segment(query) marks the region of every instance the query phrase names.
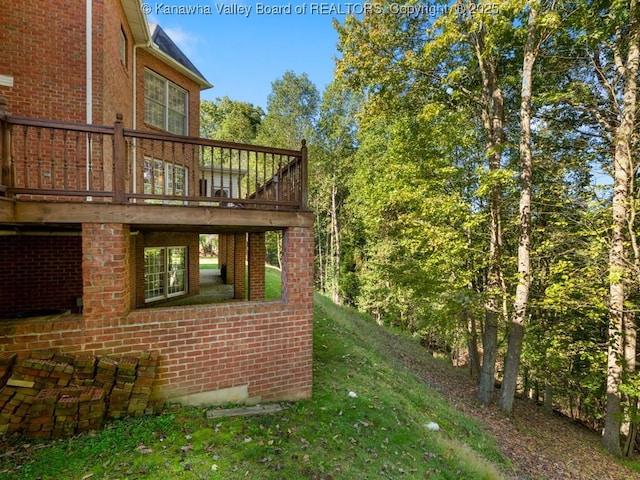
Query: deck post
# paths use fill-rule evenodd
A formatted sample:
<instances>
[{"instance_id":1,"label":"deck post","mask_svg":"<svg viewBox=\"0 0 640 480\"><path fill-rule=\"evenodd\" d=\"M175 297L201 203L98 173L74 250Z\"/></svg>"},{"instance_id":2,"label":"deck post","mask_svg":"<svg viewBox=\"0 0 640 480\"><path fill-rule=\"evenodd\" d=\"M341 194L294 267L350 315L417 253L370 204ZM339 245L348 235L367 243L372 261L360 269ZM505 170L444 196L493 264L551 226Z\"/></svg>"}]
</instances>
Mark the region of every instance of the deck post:
<instances>
[{"instance_id":1,"label":"deck post","mask_svg":"<svg viewBox=\"0 0 640 480\"><path fill-rule=\"evenodd\" d=\"M301 155L301 191L300 206L301 210L307 210L308 190L308 156L307 149L306 140L302 140Z\"/></svg>"},{"instance_id":2,"label":"deck post","mask_svg":"<svg viewBox=\"0 0 640 480\"><path fill-rule=\"evenodd\" d=\"M126 201L125 192L125 170L126 166L125 155L125 144L123 126L123 115L119 112L116 116L116 121L114 125L113 148L113 165L114 169L113 176L114 203L122 204Z\"/></svg>"}]
</instances>

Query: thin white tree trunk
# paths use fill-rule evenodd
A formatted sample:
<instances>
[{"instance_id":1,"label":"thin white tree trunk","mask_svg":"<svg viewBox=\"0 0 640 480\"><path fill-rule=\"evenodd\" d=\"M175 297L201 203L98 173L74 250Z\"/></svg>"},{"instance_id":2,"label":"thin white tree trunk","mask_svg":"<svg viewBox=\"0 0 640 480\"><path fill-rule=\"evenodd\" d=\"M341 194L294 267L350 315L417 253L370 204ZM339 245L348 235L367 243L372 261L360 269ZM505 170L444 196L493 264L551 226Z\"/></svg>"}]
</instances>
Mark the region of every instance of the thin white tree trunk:
<instances>
[{"instance_id":1,"label":"thin white tree trunk","mask_svg":"<svg viewBox=\"0 0 640 480\"><path fill-rule=\"evenodd\" d=\"M623 373L625 322L625 302L626 298L625 283L629 271L625 249L625 230L628 212L629 194L629 185L632 163L631 147L633 138L637 106L637 79L640 56L637 4L637 0L630 0L629 46L624 74L625 80L620 124L616 128L614 140L614 187L612 203L612 234L609 258L610 295L609 304L609 339L606 388L607 400L604 433L604 446L612 454L621 456L620 433L622 408L620 387Z\"/></svg>"},{"instance_id":2,"label":"thin white tree trunk","mask_svg":"<svg viewBox=\"0 0 640 480\"><path fill-rule=\"evenodd\" d=\"M532 177L531 120L532 76L533 69L539 50L539 45L536 41L536 22L537 10L531 5L528 20L528 31L523 62L521 88L520 122L521 134L520 138L521 190L519 206L520 222L520 233L518 247L518 280L509 334L503 381L501 387L498 403L499 408L508 413L512 411L515 397L524 333L529 294L530 280L531 217Z\"/></svg>"}]
</instances>

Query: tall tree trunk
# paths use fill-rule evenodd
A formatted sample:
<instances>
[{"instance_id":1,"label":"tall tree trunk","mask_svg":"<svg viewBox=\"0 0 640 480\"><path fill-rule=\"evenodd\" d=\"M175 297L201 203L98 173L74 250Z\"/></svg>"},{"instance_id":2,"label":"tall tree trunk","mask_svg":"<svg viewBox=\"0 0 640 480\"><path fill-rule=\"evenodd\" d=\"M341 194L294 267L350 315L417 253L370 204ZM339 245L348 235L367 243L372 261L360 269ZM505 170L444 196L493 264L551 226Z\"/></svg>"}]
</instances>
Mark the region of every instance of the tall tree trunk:
<instances>
[{"instance_id":1,"label":"tall tree trunk","mask_svg":"<svg viewBox=\"0 0 640 480\"><path fill-rule=\"evenodd\" d=\"M331 276L330 280L332 301L337 304L342 304L339 292L339 286L338 281L340 273L340 258L341 254L340 233L338 218L338 213L337 198L338 190L335 173L332 180L331 199L331 213L330 211L331 222Z\"/></svg>"},{"instance_id":2,"label":"tall tree trunk","mask_svg":"<svg viewBox=\"0 0 640 480\"><path fill-rule=\"evenodd\" d=\"M485 406L492 402L495 386L495 365L497 354L499 320L501 316L501 305L503 296L501 260L502 250L502 237L501 214L502 190L499 181L494 175L490 180L492 183L489 201L489 269L485 292L485 328L483 334L483 361L481 369L479 388L477 398ZM484 40L484 34L482 30L474 36L476 52L479 62L483 85L481 114L487 138L487 152L490 174L497 172L501 167L501 155L504 136L504 105L503 94L497 83L497 67L494 59L486 55Z\"/></svg>"},{"instance_id":3,"label":"tall tree trunk","mask_svg":"<svg viewBox=\"0 0 640 480\"><path fill-rule=\"evenodd\" d=\"M531 121L532 73L539 49L539 45L536 41L536 22L537 11L532 5L529 11L527 40L525 48L522 72L520 117L520 124L521 132L519 148L520 152L521 174L521 190L519 206L520 222L520 231L518 249L518 280L506 355L503 378L498 403L499 408L508 413L512 411L515 397L523 340L528 302L530 282L531 220L532 172Z\"/></svg>"},{"instance_id":4,"label":"tall tree trunk","mask_svg":"<svg viewBox=\"0 0 640 480\"><path fill-rule=\"evenodd\" d=\"M637 79L640 54L637 0L630 0L629 44L626 65L624 69L624 85L620 123L616 129L614 139L614 187L612 203L612 234L609 258L610 296L609 303L609 341L607 367L607 400L604 433L604 446L612 454L621 456L620 433L622 408L620 387L623 373L625 322L625 283L628 271L625 249L625 230L627 218L629 198L629 184L632 165L632 147L637 105Z\"/></svg>"},{"instance_id":5,"label":"tall tree trunk","mask_svg":"<svg viewBox=\"0 0 640 480\"><path fill-rule=\"evenodd\" d=\"M463 315L467 321L469 333L468 341L469 359L469 372L472 377L479 380L480 374L480 362L478 346L478 338L475 317L469 311L468 307L464 307Z\"/></svg>"}]
</instances>

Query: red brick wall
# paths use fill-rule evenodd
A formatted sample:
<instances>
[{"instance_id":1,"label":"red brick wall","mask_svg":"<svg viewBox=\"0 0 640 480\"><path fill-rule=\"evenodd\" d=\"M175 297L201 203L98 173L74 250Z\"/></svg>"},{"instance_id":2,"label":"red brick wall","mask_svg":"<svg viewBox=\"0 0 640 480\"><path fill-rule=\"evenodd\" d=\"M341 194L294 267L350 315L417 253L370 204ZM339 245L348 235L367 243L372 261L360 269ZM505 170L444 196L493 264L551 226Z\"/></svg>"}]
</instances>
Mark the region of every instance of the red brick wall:
<instances>
[{"instance_id":1,"label":"red brick wall","mask_svg":"<svg viewBox=\"0 0 640 480\"><path fill-rule=\"evenodd\" d=\"M160 351L160 366L157 387L167 398L247 385L250 398L257 400L304 399L312 394L312 317L313 233L311 228L290 228L285 231L284 246L285 273L283 277L283 290L287 296L281 301L259 302L234 302L197 306L135 310L128 313L128 269L130 265L127 253L129 236L128 228L119 225L92 225L83 226L83 245L85 284L85 315L48 322L28 320L0 324L0 351L15 351L24 354L34 349L57 348L73 353L81 351L98 355L111 353L128 354L150 349Z\"/></svg>"},{"instance_id":2,"label":"red brick wall","mask_svg":"<svg viewBox=\"0 0 640 480\"><path fill-rule=\"evenodd\" d=\"M131 304L131 284L130 265L131 259L129 226L120 224L82 224L82 247L83 257L82 262L83 284L83 313L89 329L93 324L97 328L103 327L103 322L107 322L129 312Z\"/></svg>"},{"instance_id":3,"label":"red brick wall","mask_svg":"<svg viewBox=\"0 0 640 480\"><path fill-rule=\"evenodd\" d=\"M120 2L108 1L103 5L102 25L95 27L94 36L94 54L98 56L94 61L95 75L99 77L99 85L103 85L102 89L98 87L94 97L94 120L96 124L111 125L115 121L117 112L123 114L125 128L131 128L133 124L132 100L133 96L133 64L132 60L133 44L133 37ZM124 66L120 59L120 30L124 30L127 41L127 60Z\"/></svg>"},{"instance_id":4,"label":"red brick wall","mask_svg":"<svg viewBox=\"0 0 640 480\"><path fill-rule=\"evenodd\" d=\"M58 1L46 0L16 1L3 0L0 4L0 74L14 76L14 87L0 86L0 95L7 98L9 114L40 118L84 122L86 118L86 1L75 0L62 4ZM120 1L92 0L93 22L92 26L93 124L112 125L118 112L123 114L125 127L131 128L133 124L133 38ZM144 67L146 66L189 91L189 135L199 136L199 115L200 89L197 84L139 47L137 51L137 128L149 130L154 128L144 124ZM123 27L127 40L127 64L123 66L120 60L120 32Z\"/></svg>"},{"instance_id":5,"label":"red brick wall","mask_svg":"<svg viewBox=\"0 0 640 480\"><path fill-rule=\"evenodd\" d=\"M46 0L19 1L3 0L0 5L0 74L14 76L14 84L12 88L0 86L0 95L7 97L9 112L13 114L84 122L86 93L85 78L86 59L85 50L85 2L77 1L62 3Z\"/></svg>"},{"instance_id":6,"label":"red brick wall","mask_svg":"<svg viewBox=\"0 0 640 480\"><path fill-rule=\"evenodd\" d=\"M60 309L76 311L76 299L82 296L82 249L80 236L0 236L0 269L3 273L0 277L0 315L19 312L43 309Z\"/></svg>"}]
</instances>

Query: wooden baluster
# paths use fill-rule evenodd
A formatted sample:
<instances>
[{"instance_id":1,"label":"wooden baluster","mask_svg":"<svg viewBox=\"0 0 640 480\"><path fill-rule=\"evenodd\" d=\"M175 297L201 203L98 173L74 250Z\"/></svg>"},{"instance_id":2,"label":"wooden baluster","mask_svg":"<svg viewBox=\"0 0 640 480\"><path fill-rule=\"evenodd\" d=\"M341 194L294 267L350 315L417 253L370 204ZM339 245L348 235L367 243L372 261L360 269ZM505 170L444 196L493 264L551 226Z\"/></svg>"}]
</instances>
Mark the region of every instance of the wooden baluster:
<instances>
[{"instance_id":1,"label":"wooden baluster","mask_svg":"<svg viewBox=\"0 0 640 480\"><path fill-rule=\"evenodd\" d=\"M37 137L37 186L40 190L42 187L42 143L41 145L42 139L42 128L38 126L36 135Z\"/></svg>"},{"instance_id":2,"label":"wooden baluster","mask_svg":"<svg viewBox=\"0 0 640 480\"><path fill-rule=\"evenodd\" d=\"M64 190L69 190L68 175L68 153L67 149L68 135L68 131L64 129L62 141L63 157L62 173L63 177L63 186Z\"/></svg>"},{"instance_id":3,"label":"wooden baluster","mask_svg":"<svg viewBox=\"0 0 640 480\"><path fill-rule=\"evenodd\" d=\"M50 182L49 188L54 189L55 187L55 129L51 128L49 136L50 157L49 164L49 184ZM47 172L43 173L46 177Z\"/></svg>"}]
</instances>

